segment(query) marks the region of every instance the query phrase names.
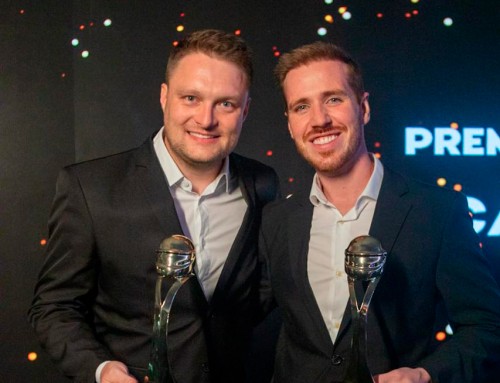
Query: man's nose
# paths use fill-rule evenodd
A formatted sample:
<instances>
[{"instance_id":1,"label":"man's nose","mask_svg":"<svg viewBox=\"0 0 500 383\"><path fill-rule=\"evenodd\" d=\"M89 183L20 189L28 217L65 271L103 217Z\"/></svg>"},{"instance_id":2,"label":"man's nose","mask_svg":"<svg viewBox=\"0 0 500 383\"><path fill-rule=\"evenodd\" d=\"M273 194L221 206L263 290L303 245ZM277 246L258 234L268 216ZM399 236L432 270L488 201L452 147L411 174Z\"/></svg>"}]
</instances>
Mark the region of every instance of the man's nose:
<instances>
[{"instance_id":1,"label":"man's nose","mask_svg":"<svg viewBox=\"0 0 500 383\"><path fill-rule=\"evenodd\" d=\"M331 124L332 120L329 114L326 106L322 104L318 104L320 105L314 105L312 106L311 115L311 125L313 126L322 127Z\"/></svg>"},{"instance_id":2,"label":"man's nose","mask_svg":"<svg viewBox=\"0 0 500 383\"><path fill-rule=\"evenodd\" d=\"M216 124L216 118L215 111L213 106L208 104L202 104L198 108L194 117L195 122L204 129L209 129Z\"/></svg>"}]
</instances>

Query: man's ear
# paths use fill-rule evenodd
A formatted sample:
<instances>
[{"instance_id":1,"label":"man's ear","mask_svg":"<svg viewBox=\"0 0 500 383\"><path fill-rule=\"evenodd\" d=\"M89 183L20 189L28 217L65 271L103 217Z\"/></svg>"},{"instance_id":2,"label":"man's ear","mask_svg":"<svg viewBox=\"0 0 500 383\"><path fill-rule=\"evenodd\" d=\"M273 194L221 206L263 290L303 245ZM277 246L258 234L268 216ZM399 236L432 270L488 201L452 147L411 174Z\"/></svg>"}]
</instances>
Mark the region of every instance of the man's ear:
<instances>
[{"instance_id":1,"label":"man's ear","mask_svg":"<svg viewBox=\"0 0 500 383\"><path fill-rule=\"evenodd\" d=\"M370 120L370 107L368 99L369 97L369 93L367 92L365 92L362 97L361 103L361 107L363 115L363 124L366 125Z\"/></svg>"},{"instance_id":2,"label":"man's ear","mask_svg":"<svg viewBox=\"0 0 500 383\"><path fill-rule=\"evenodd\" d=\"M248 114L250 106L251 100L251 98L252 97L248 96L243 112L243 120L244 122Z\"/></svg>"},{"instance_id":3,"label":"man's ear","mask_svg":"<svg viewBox=\"0 0 500 383\"><path fill-rule=\"evenodd\" d=\"M167 102L168 86L166 83L162 83L161 87L160 96L160 102L162 109L163 110L164 110Z\"/></svg>"},{"instance_id":4,"label":"man's ear","mask_svg":"<svg viewBox=\"0 0 500 383\"><path fill-rule=\"evenodd\" d=\"M294 138L290 125L289 121L287 124L289 133L292 140L294 139ZM287 115L286 111L285 114L286 115Z\"/></svg>"}]
</instances>

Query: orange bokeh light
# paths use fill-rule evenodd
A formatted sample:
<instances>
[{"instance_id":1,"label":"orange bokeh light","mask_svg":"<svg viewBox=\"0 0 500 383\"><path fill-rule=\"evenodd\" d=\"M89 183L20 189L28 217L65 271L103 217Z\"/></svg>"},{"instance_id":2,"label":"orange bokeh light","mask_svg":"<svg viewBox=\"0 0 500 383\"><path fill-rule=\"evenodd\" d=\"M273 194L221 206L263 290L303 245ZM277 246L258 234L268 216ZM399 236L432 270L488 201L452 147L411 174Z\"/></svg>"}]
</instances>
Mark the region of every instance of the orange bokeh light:
<instances>
[{"instance_id":1,"label":"orange bokeh light","mask_svg":"<svg viewBox=\"0 0 500 383\"><path fill-rule=\"evenodd\" d=\"M30 352L27 357L29 361L33 361L32 362L36 360L38 356L36 352Z\"/></svg>"},{"instance_id":2,"label":"orange bokeh light","mask_svg":"<svg viewBox=\"0 0 500 383\"><path fill-rule=\"evenodd\" d=\"M445 340L446 338L446 333L442 331L438 331L440 332L437 332L435 336L436 340L440 341L440 342Z\"/></svg>"}]
</instances>

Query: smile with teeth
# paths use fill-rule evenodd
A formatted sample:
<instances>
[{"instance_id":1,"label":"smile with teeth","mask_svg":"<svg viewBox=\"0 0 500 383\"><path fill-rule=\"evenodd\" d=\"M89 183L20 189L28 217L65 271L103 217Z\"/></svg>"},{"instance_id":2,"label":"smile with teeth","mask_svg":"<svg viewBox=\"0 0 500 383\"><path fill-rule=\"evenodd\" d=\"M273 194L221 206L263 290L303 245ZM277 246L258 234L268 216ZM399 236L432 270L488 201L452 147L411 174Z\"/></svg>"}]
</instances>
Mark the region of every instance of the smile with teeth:
<instances>
[{"instance_id":1,"label":"smile with teeth","mask_svg":"<svg viewBox=\"0 0 500 383\"><path fill-rule=\"evenodd\" d=\"M194 132L189 132L189 134L195 137L203 139L212 139L217 137L217 136L205 134Z\"/></svg>"},{"instance_id":2,"label":"smile with teeth","mask_svg":"<svg viewBox=\"0 0 500 383\"><path fill-rule=\"evenodd\" d=\"M313 144L322 145L327 144L335 140L339 135L340 134L333 134L331 135L319 137L313 140Z\"/></svg>"}]
</instances>

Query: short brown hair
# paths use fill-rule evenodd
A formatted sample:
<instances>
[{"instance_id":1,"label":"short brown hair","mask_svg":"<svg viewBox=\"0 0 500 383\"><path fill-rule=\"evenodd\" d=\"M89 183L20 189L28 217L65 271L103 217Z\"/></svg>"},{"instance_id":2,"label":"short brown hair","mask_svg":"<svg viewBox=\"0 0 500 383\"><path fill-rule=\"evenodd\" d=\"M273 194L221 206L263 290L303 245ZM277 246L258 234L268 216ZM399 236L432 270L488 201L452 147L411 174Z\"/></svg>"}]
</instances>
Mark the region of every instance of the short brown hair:
<instances>
[{"instance_id":1,"label":"short brown hair","mask_svg":"<svg viewBox=\"0 0 500 383\"><path fill-rule=\"evenodd\" d=\"M315 61L325 61L330 60L344 62L349 68L349 84L355 93L356 96L360 101L364 93L364 85L360 66L354 60L345 50L338 46L331 43L318 41L313 43L301 46L289 52L282 55L279 60L274 72L281 88L283 89L283 83L287 75L291 70Z\"/></svg>"},{"instance_id":2,"label":"short brown hair","mask_svg":"<svg viewBox=\"0 0 500 383\"><path fill-rule=\"evenodd\" d=\"M208 29L194 32L183 39L170 51L166 71L165 78L167 85L172 72L180 60L191 53L201 53L233 63L243 70L247 77L247 83L250 87L253 77L252 52L243 39L235 35L219 30Z\"/></svg>"}]
</instances>

